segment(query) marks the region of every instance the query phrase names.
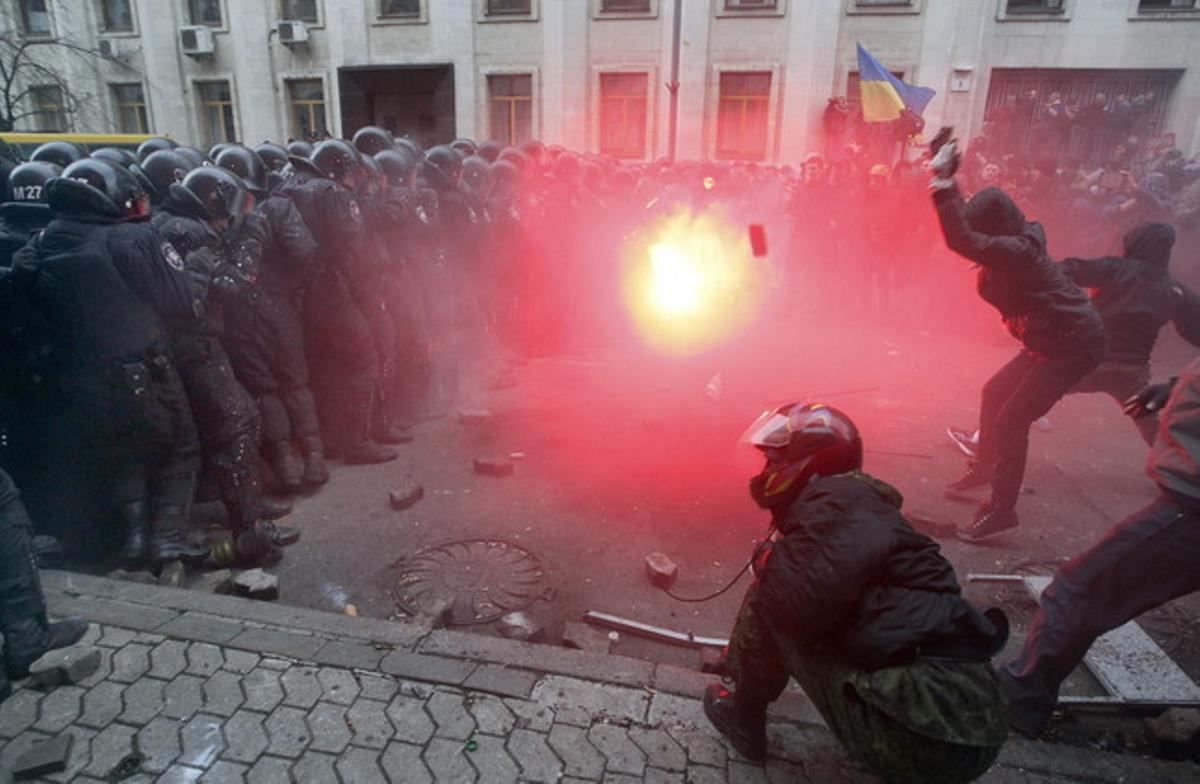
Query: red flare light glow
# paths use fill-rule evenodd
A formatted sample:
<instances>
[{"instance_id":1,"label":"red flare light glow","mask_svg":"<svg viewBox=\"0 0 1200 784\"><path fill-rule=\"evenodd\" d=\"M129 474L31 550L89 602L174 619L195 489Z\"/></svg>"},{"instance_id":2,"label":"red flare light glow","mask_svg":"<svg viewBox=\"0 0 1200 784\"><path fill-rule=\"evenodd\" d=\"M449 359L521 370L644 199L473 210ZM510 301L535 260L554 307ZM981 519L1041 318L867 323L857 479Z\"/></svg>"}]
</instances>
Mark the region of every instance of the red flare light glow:
<instances>
[{"instance_id":1,"label":"red flare light glow","mask_svg":"<svg viewBox=\"0 0 1200 784\"><path fill-rule=\"evenodd\" d=\"M651 347L670 354L694 354L730 339L750 323L762 298L765 266L753 259L743 228L730 224L712 211L699 216L683 208L640 235L628 248L623 278L625 303L641 336Z\"/></svg>"}]
</instances>

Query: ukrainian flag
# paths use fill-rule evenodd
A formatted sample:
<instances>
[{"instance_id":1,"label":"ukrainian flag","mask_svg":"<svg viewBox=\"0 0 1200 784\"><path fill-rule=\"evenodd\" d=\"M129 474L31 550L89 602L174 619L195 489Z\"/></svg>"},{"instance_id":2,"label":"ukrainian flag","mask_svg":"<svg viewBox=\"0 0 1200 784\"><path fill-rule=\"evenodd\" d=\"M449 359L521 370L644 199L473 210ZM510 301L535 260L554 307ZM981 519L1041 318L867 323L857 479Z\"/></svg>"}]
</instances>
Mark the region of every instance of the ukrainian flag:
<instances>
[{"instance_id":1,"label":"ukrainian flag","mask_svg":"<svg viewBox=\"0 0 1200 784\"><path fill-rule=\"evenodd\" d=\"M908 85L893 75L873 56L858 43L857 48L862 108L864 120L868 122L885 122L897 119L906 107L921 116L927 105L936 93L933 89Z\"/></svg>"}]
</instances>

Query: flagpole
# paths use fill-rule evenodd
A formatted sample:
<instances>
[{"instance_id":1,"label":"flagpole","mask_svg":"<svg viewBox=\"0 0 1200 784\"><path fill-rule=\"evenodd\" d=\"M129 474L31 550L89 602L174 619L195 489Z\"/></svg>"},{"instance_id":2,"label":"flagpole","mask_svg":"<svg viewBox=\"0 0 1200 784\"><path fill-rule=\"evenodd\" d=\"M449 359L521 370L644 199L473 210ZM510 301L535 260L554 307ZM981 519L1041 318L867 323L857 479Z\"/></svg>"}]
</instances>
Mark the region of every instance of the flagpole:
<instances>
[{"instance_id":1,"label":"flagpole","mask_svg":"<svg viewBox=\"0 0 1200 784\"><path fill-rule=\"evenodd\" d=\"M683 0L675 0L674 7L672 48L671 71L670 80L666 85L669 95L668 160L672 163L676 162L678 125L679 78L681 51L681 23Z\"/></svg>"}]
</instances>

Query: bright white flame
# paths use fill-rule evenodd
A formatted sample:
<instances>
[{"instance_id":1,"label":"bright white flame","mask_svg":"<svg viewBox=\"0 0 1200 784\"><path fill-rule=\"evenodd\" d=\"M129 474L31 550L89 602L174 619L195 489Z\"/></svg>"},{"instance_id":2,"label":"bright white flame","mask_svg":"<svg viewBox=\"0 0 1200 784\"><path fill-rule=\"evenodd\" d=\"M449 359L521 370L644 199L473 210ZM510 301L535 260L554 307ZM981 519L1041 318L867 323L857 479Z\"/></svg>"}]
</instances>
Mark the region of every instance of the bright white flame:
<instances>
[{"instance_id":1,"label":"bright white flame","mask_svg":"<svg viewBox=\"0 0 1200 784\"><path fill-rule=\"evenodd\" d=\"M703 296L701 274L693 262L673 245L665 242L660 242L650 246L650 260L653 276L653 297L658 307L664 312L676 315L693 312L700 306Z\"/></svg>"}]
</instances>

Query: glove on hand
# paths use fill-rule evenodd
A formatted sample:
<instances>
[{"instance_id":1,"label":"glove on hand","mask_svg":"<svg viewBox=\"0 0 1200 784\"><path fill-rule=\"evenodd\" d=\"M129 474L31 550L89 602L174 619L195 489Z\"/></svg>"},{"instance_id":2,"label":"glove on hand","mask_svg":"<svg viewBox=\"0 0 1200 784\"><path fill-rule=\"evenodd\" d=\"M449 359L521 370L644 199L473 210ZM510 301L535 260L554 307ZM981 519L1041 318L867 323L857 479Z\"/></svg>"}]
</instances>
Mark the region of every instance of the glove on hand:
<instances>
[{"instance_id":1,"label":"glove on hand","mask_svg":"<svg viewBox=\"0 0 1200 784\"><path fill-rule=\"evenodd\" d=\"M1164 383L1149 386L1144 389L1124 402L1123 407L1124 413L1134 418L1140 418L1152 415L1161 410L1166 404L1178 378L1173 378L1169 381Z\"/></svg>"},{"instance_id":2,"label":"glove on hand","mask_svg":"<svg viewBox=\"0 0 1200 784\"><path fill-rule=\"evenodd\" d=\"M937 179L942 180L947 180L953 177L958 170L961 163L961 157L957 145L957 140L951 140L940 147L930 163L930 167Z\"/></svg>"}]
</instances>

